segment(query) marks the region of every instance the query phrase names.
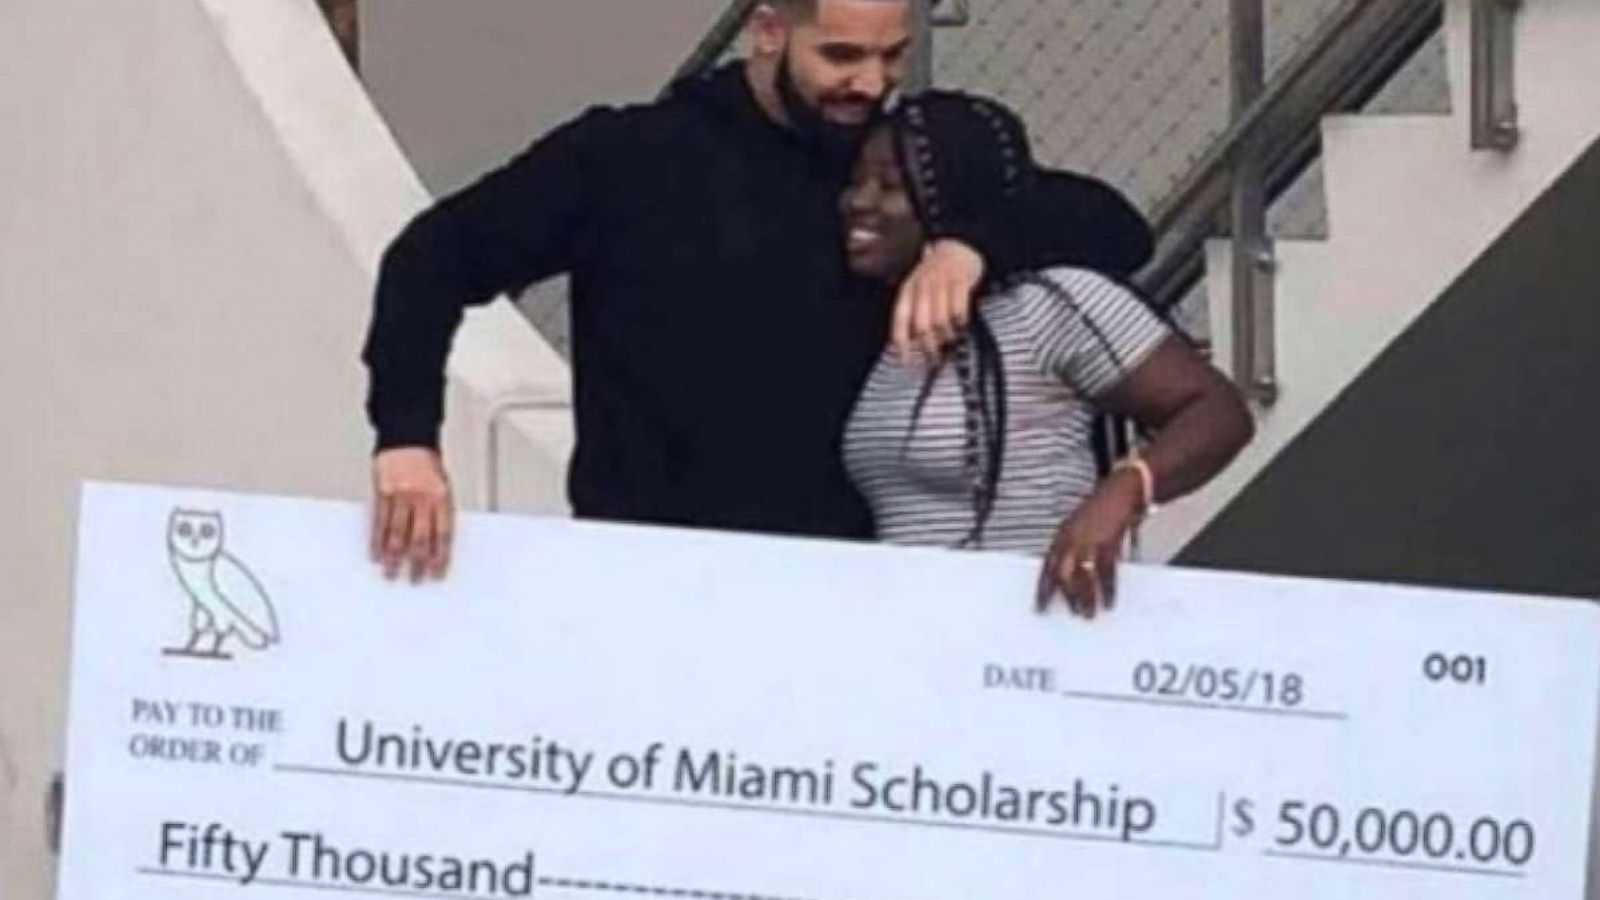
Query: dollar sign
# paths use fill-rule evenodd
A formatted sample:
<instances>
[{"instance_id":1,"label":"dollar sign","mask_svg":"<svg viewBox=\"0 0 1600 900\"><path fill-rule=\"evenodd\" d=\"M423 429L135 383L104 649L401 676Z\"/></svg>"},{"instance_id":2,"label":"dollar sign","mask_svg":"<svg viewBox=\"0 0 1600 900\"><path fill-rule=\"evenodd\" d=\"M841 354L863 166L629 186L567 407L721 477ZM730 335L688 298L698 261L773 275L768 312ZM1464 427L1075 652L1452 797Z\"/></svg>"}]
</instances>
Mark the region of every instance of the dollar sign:
<instances>
[{"instance_id":1,"label":"dollar sign","mask_svg":"<svg viewBox=\"0 0 1600 900\"><path fill-rule=\"evenodd\" d=\"M1233 806L1233 819L1230 829L1234 837L1244 837L1252 834L1255 829L1255 824L1253 816L1254 802L1249 799L1238 799Z\"/></svg>"}]
</instances>

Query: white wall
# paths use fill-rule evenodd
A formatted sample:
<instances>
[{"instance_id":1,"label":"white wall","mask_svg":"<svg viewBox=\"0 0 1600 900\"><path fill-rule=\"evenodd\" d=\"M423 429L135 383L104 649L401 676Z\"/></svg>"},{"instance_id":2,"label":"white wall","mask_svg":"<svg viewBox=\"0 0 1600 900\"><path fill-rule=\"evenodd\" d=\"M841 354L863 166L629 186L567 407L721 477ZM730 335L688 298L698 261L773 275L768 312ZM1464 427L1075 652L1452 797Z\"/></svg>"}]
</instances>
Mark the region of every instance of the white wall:
<instances>
[{"instance_id":1,"label":"white wall","mask_svg":"<svg viewBox=\"0 0 1600 900\"><path fill-rule=\"evenodd\" d=\"M560 2L520 0L369 0L361 5L362 72L373 98L423 180L436 192L456 187L523 148L534 137L593 103L652 99L725 7L729 0L575 0Z\"/></svg>"},{"instance_id":2,"label":"white wall","mask_svg":"<svg viewBox=\"0 0 1600 900\"><path fill-rule=\"evenodd\" d=\"M362 386L354 355L368 279L249 99L201 7L190 1L108 5L81 0L7 0L0 16L0 56L16 71L0 75L0 119L8 135L0 144L0 335L0 406L8 420L0 454L0 489L11 511L0 526L0 766L0 879L6 899L45 897L47 864L41 822L43 791L58 755L76 483L84 477L143 479L350 497L363 495L365 430L357 412Z\"/></svg>"},{"instance_id":3,"label":"white wall","mask_svg":"<svg viewBox=\"0 0 1600 900\"><path fill-rule=\"evenodd\" d=\"M361 5L362 77L375 103L420 176L436 194L454 190L525 148L533 138L597 102L622 103L653 99L730 0L565 0L559 3L523 0L406 0L397 3L368 0ZM565 355L570 335L564 279L528 291L519 306L544 336Z\"/></svg>"},{"instance_id":4,"label":"white wall","mask_svg":"<svg viewBox=\"0 0 1600 900\"><path fill-rule=\"evenodd\" d=\"M42 816L44 793L61 745L76 484L85 478L130 479L348 498L365 497L370 437L360 409L365 379L358 360L376 262L386 241L428 196L342 60L311 0L179 0L109 4L92 0L5 0L0 13L0 315L0 408L7 418L0 450L0 492L9 507L0 529L0 894L7 900L41 900L51 892ZM503 302L471 316L452 357L448 447L459 492L468 505L482 504L487 411L509 397L563 402L568 390L565 366ZM503 455L513 476L505 491L524 509L558 510L571 425L562 409L511 418ZM549 24L593 0L540 3Z\"/></svg>"}]
</instances>

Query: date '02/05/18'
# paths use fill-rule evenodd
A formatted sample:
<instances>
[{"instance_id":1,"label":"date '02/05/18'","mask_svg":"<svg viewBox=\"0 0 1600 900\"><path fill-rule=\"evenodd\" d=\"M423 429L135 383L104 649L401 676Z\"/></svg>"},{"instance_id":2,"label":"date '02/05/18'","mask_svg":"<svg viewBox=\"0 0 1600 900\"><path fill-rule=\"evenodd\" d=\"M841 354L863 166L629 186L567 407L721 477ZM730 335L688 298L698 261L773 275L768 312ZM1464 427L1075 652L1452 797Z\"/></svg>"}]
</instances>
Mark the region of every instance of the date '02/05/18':
<instances>
[{"instance_id":1,"label":"date '02/05/18'","mask_svg":"<svg viewBox=\"0 0 1600 900\"><path fill-rule=\"evenodd\" d=\"M1343 719L1343 713L1308 708L1308 679L1303 673L1269 668L1148 660L1141 660L1132 667L1126 689L1105 691L1062 688L1057 671L1049 666L988 664L983 667L982 684L987 689L1013 690L1063 695L1083 699L1187 705L1260 712L1279 712ZM1490 664L1486 656L1432 652L1422 659L1419 672L1428 683L1479 686L1488 684Z\"/></svg>"}]
</instances>

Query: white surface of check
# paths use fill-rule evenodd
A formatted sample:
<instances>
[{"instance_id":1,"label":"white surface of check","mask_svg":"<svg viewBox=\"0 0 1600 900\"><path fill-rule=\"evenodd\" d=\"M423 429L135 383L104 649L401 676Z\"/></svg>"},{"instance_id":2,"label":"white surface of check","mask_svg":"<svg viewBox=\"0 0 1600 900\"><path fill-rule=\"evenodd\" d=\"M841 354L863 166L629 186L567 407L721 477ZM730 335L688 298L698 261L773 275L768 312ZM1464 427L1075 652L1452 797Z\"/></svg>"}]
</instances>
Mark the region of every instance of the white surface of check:
<instances>
[{"instance_id":1,"label":"white surface of check","mask_svg":"<svg viewBox=\"0 0 1600 900\"><path fill-rule=\"evenodd\" d=\"M386 584L365 560L368 512L354 505L116 485L85 487L78 560L61 897L67 900L211 897L530 896L570 900L657 896L705 900L1052 900L1056 898L1582 898L1600 691L1600 609L1585 603L1146 568L1125 571L1119 609L1093 624L1029 609L1036 564L1025 559L496 517L466 517L452 577L440 586Z\"/></svg>"}]
</instances>

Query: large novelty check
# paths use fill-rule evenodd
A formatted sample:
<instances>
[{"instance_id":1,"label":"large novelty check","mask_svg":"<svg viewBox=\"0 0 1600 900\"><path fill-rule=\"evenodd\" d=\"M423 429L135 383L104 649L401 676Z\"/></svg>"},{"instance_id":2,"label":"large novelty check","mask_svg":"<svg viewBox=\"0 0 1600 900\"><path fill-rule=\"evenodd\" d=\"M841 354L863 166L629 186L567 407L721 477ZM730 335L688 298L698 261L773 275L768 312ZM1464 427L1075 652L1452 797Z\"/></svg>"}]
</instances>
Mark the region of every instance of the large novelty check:
<instances>
[{"instance_id":1,"label":"large novelty check","mask_svg":"<svg viewBox=\"0 0 1600 900\"><path fill-rule=\"evenodd\" d=\"M78 562L61 898L67 900L263 896L665 897L692 900L997 900L1245 898L1581 898L1584 888L1600 677L1600 609L1584 603L1153 569L1127 571L1117 612L1091 624L1029 610L1034 563L1023 559L492 517L467 517L452 578L440 586L387 585L364 560L367 513L352 505L96 484L85 489Z\"/></svg>"}]
</instances>

